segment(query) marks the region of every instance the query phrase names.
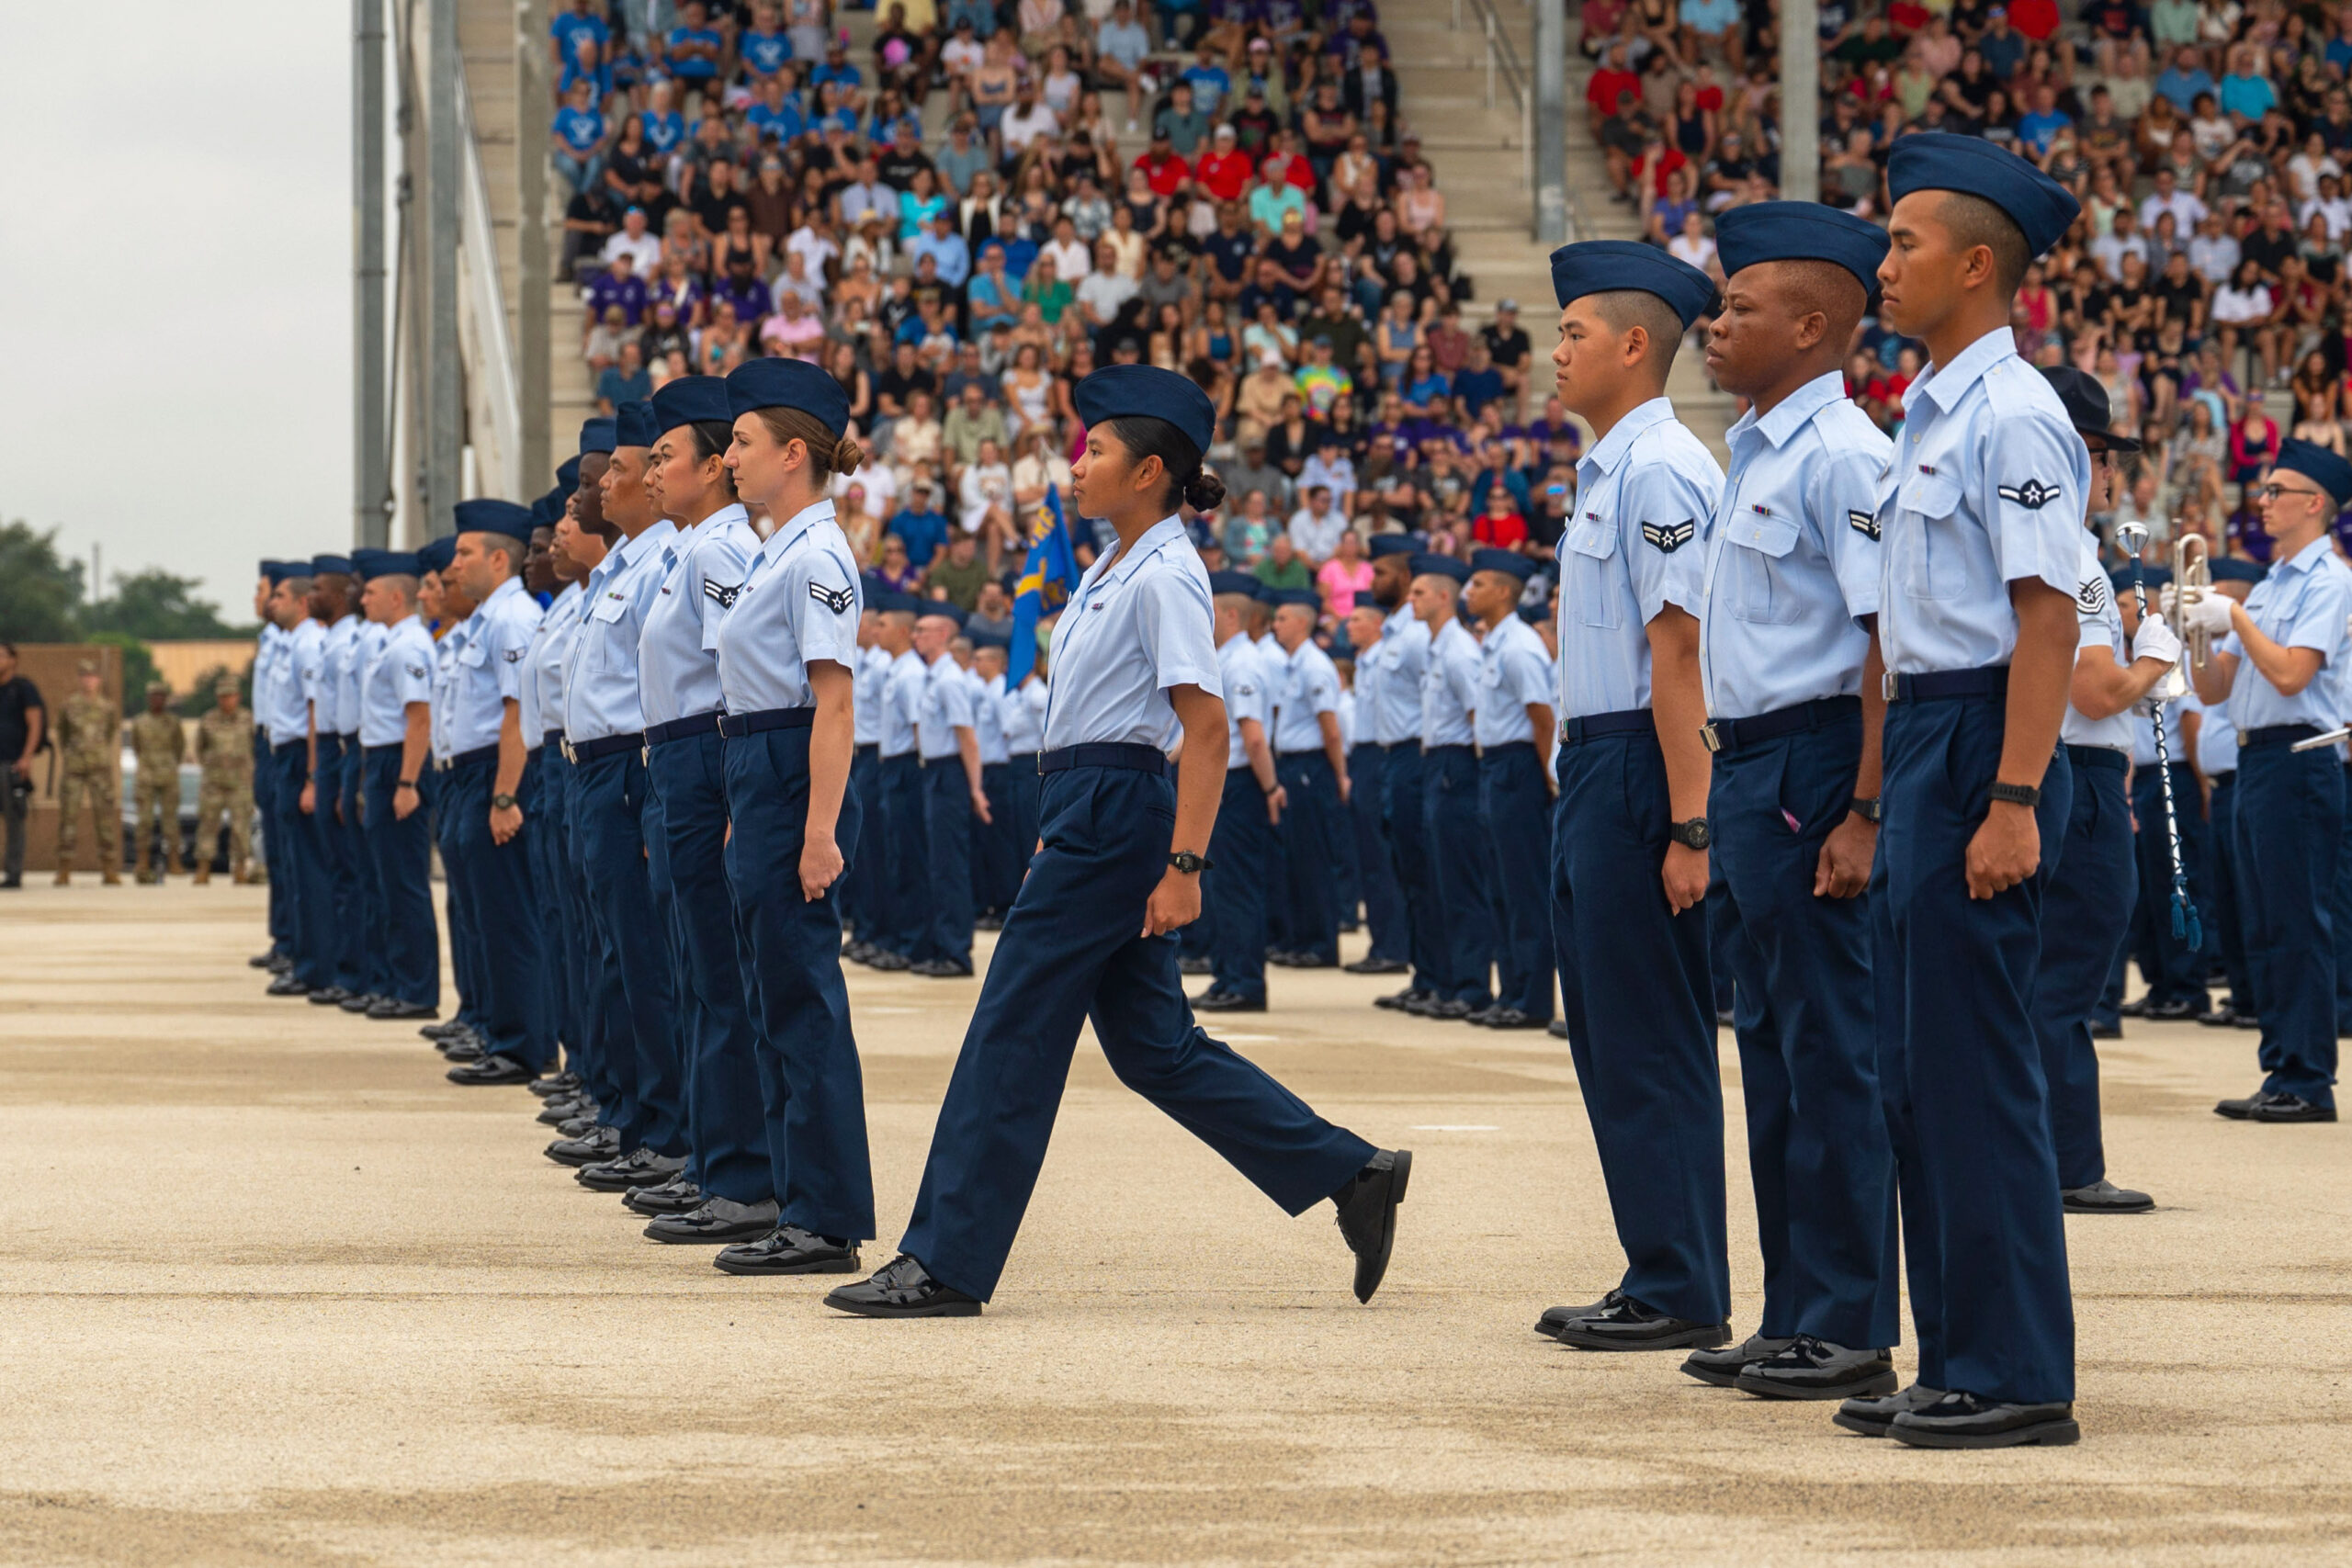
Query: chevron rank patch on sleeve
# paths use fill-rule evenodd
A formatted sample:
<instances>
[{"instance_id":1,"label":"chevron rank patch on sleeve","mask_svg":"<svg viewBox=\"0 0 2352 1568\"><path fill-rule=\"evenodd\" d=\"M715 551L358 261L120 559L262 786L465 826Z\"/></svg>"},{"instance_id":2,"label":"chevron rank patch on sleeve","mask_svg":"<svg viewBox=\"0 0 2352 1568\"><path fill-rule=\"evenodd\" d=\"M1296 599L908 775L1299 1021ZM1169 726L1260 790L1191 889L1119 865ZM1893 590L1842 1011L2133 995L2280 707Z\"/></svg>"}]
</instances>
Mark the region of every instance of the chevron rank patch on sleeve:
<instances>
[{"instance_id":1,"label":"chevron rank patch on sleeve","mask_svg":"<svg viewBox=\"0 0 2352 1568\"><path fill-rule=\"evenodd\" d=\"M741 591L741 584L729 585L706 581L704 591L707 597L720 605L723 610L730 609Z\"/></svg>"},{"instance_id":2,"label":"chevron rank patch on sleeve","mask_svg":"<svg viewBox=\"0 0 2352 1568\"><path fill-rule=\"evenodd\" d=\"M2080 610L2086 615L2098 615L2105 609L2109 600L2110 589L2108 580L2101 575L2084 579L2078 587L2077 601Z\"/></svg>"},{"instance_id":3,"label":"chevron rank patch on sleeve","mask_svg":"<svg viewBox=\"0 0 2352 1568\"><path fill-rule=\"evenodd\" d=\"M1687 520L1677 524L1661 524L1645 523L1640 525L1641 536L1650 544L1663 553L1672 553L1693 538L1695 532L1695 522Z\"/></svg>"},{"instance_id":4,"label":"chevron rank patch on sleeve","mask_svg":"<svg viewBox=\"0 0 2352 1568\"><path fill-rule=\"evenodd\" d=\"M810 596L837 615L845 614L854 603L854 593L848 588L832 589L812 581L809 586Z\"/></svg>"},{"instance_id":5,"label":"chevron rank patch on sleeve","mask_svg":"<svg viewBox=\"0 0 2352 1568\"><path fill-rule=\"evenodd\" d=\"M1849 510L1848 516L1849 525L1856 531L1874 540L1882 539L1882 527L1874 513L1858 510Z\"/></svg>"},{"instance_id":6,"label":"chevron rank patch on sleeve","mask_svg":"<svg viewBox=\"0 0 2352 1568\"><path fill-rule=\"evenodd\" d=\"M2019 485L1996 487L2000 499L2037 512L2062 493L2059 489L2030 479Z\"/></svg>"}]
</instances>

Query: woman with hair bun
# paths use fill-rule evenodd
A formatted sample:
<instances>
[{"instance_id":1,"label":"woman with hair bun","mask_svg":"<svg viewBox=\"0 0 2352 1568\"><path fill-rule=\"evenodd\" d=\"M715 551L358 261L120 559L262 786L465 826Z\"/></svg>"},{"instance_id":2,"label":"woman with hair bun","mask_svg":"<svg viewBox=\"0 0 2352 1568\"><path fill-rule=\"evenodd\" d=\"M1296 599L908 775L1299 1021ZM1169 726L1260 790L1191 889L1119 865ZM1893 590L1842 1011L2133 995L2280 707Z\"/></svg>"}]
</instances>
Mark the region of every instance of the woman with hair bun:
<instances>
[{"instance_id":1,"label":"woman with hair bun","mask_svg":"<svg viewBox=\"0 0 2352 1568\"><path fill-rule=\"evenodd\" d=\"M1200 878L1223 785L1223 768L1188 769L1172 783L1167 751L1180 738L1192 754L1224 757L1227 743L1207 574L1187 539L1179 508L1217 506L1224 486L1201 466L1216 422L1208 398L1183 376L1135 364L1095 372L1076 388L1075 408L1089 430L1072 477L1079 513L1111 523L1119 543L1087 570L1057 626L1042 753L1041 841L1001 932L940 1115L920 1194L898 1258L869 1280L831 1292L827 1305L876 1317L976 1316L995 1289L1040 1169L1080 1025L1090 1019L1112 1068L1295 1215L1329 1198L1356 1262L1354 1293L1367 1302L1383 1277L1410 1168L1409 1153L1380 1150L1321 1118L1272 1077L1198 1028L1181 986L1174 931L1201 915Z\"/></svg>"}]
</instances>

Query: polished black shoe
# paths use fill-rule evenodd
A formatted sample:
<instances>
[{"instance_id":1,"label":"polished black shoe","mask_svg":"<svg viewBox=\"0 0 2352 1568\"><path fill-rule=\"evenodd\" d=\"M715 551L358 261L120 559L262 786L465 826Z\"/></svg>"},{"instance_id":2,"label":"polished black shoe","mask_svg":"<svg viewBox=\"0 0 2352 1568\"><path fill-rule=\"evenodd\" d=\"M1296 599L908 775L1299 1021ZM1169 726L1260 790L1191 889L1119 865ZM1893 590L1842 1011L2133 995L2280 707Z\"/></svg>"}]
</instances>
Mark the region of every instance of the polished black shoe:
<instances>
[{"instance_id":1,"label":"polished black shoe","mask_svg":"<svg viewBox=\"0 0 2352 1568\"><path fill-rule=\"evenodd\" d=\"M1576 1320L1594 1315L1608 1310L1624 1299L1622 1290L1612 1289L1598 1301L1579 1305L1561 1305L1546 1309L1540 1314L1533 1330L1544 1337L1557 1339L1564 1328Z\"/></svg>"},{"instance_id":2,"label":"polished black shoe","mask_svg":"<svg viewBox=\"0 0 2352 1568\"><path fill-rule=\"evenodd\" d=\"M1745 1367L1735 1381L1741 1392L1763 1397L1793 1400L1841 1400L1894 1395L1900 1383L1888 1350L1881 1348L1852 1349L1801 1334L1780 1353Z\"/></svg>"},{"instance_id":3,"label":"polished black shoe","mask_svg":"<svg viewBox=\"0 0 2352 1568\"><path fill-rule=\"evenodd\" d=\"M936 978L959 977L970 977L974 972L971 964L943 959L932 959L909 965L909 972L922 976Z\"/></svg>"},{"instance_id":4,"label":"polished black shoe","mask_svg":"<svg viewBox=\"0 0 2352 1568\"><path fill-rule=\"evenodd\" d=\"M277 956L275 953L266 952L251 957L247 961L249 967L260 970L270 970L275 967Z\"/></svg>"},{"instance_id":5,"label":"polished black shoe","mask_svg":"<svg viewBox=\"0 0 2352 1568\"><path fill-rule=\"evenodd\" d=\"M698 1185L682 1174L659 1185L635 1187L624 1193L621 1200L624 1207L637 1213L650 1217L687 1213L701 1206L707 1198Z\"/></svg>"},{"instance_id":6,"label":"polished black shoe","mask_svg":"<svg viewBox=\"0 0 2352 1568\"><path fill-rule=\"evenodd\" d=\"M2262 1122L2285 1123L2332 1123L2337 1121L2337 1112L2333 1106L2323 1106L2299 1096L2284 1093L2267 1093L2256 1097L2243 1119Z\"/></svg>"},{"instance_id":7,"label":"polished black shoe","mask_svg":"<svg viewBox=\"0 0 2352 1568\"><path fill-rule=\"evenodd\" d=\"M1568 1027L1564 1019L1555 1019L1546 1025L1546 1032L1553 1037L1563 1040L1568 1039L1569 1033Z\"/></svg>"},{"instance_id":8,"label":"polished black shoe","mask_svg":"<svg viewBox=\"0 0 2352 1568\"><path fill-rule=\"evenodd\" d=\"M2184 998L2178 998L2147 1007L2142 1016L2153 1021L2183 1021L2200 1018L2211 1010L2209 1003Z\"/></svg>"},{"instance_id":9,"label":"polished black shoe","mask_svg":"<svg viewBox=\"0 0 2352 1568\"><path fill-rule=\"evenodd\" d=\"M2091 1037L2095 1040L2106 1040L2120 1039L2123 1037L2123 1031L2120 1022L2110 1023L2094 1022L2089 1025Z\"/></svg>"},{"instance_id":10,"label":"polished black shoe","mask_svg":"<svg viewBox=\"0 0 2352 1568\"><path fill-rule=\"evenodd\" d=\"M1461 1021L1474 1026L1485 1026L1495 1012L1499 1010L1498 1005L1490 1003L1487 1006L1474 1009L1463 1017Z\"/></svg>"},{"instance_id":11,"label":"polished black shoe","mask_svg":"<svg viewBox=\"0 0 2352 1568\"><path fill-rule=\"evenodd\" d=\"M594 1113L574 1115L559 1124L559 1131L565 1138L582 1138L598 1129L598 1123ZM618 1154L616 1144L605 1157Z\"/></svg>"},{"instance_id":12,"label":"polished black shoe","mask_svg":"<svg viewBox=\"0 0 2352 1568\"><path fill-rule=\"evenodd\" d=\"M353 993L345 996L338 1004L343 1010L356 1014L365 1015L380 998L373 994Z\"/></svg>"},{"instance_id":13,"label":"polished black shoe","mask_svg":"<svg viewBox=\"0 0 2352 1568\"><path fill-rule=\"evenodd\" d=\"M1388 975L1408 973L1411 967L1409 962L1405 960L1368 956L1341 966L1344 972L1355 975Z\"/></svg>"},{"instance_id":14,"label":"polished black shoe","mask_svg":"<svg viewBox=\"0 0 2352 1568\"><path fill-rule=\"evenodd\" d=\"M1498 1007L1489 1011L1485 1021L1485 1027L1496 1030L1532 1030L1544 1028L1547 1021L1540 1020L1516 1008Z\"/></svg>"},{"instance_id":15,"label":"polished black shoe","mask_svg":"<svg viewBox=\"0 0 2352 1568\"><path fill-rule=\"evenodd\" d=\"M310 997L312 993L312 987L298 980L290 973L282 975L267 987L266 994L272 997Z\"/></svg>"},{"instance_id":16,"label":"polished black shoe","mask_svg":"<svg viewBox=\"0 0 2352 1568\"><path fill-rule=\"evenodd\" d=\"M619 1134L616 1129L605 1126L593 1126L576 1135L568 1135L550 1144L544 1152L550 1160L561 1165L579 1168L611 1160L619 1155Z\"/></svg>"},{"instance_id":17,"label":"polished black shoe","mask_svg":"<svg viewBox=\"0 0 2352 1568\"><path fill-rule=\"evenodd\" d=\"M1434 993L1424 987L1409 987L1399 992L1376 998L1373 1004L1378 1008L1395 1010L1410 1010L1415 1004L1432 999Z\"/></svg>"},{"instance_id":18,"label":"polished black shoe","mask_svg":"<svg viewBox=\"0 0 2352 1568\"><path fill-rule=\"evenodd\" d=\"M537 1072L508 1056L492 1054L480 1056L477 1060L451 1067L445 1075L448 1081L465 1087L496 1087L523 1085L531 1082Z\"/></svg>"},{"instance_id":19,"label":"polished black shoe","mask_svg":"<svg viewBox=\"0 0 2352 1568\"><path fill-rule=\"evenodd\" d=\"M2233 1021L2233 1027L2242 1031L2258 1031L2261 1027L2261 1021L2258 1015L2238 1012Z\"/></svg>"},{"instance_id":20,"label":"polished black shoe","mask_svg":"<svg viewBox=\"0 0 2352 1568\"><path fill-rule=\"evenodd\" d=\"M2235 1026L2241 1016L2233 1006L2226 1002L2199 1016L2196 1021L2202 1026L2213 1028L2228 1028Z\"/></svg>"},{"instance_id":21,"label":"polished black shoe","mask_svg":"<svg viewBox=\"0 0 2352 1568\"><path fill-rule=\"evenodd\" d=\"M620 1193L635 1187L662 1185L684 1170L685 1162L682 1157L662 1156L644 1145L615 1158L585 1166L575 1171L575 1180L593 1190Z\"/></svg>"},{"instance_id":22,"label":"polished black shoe","mask_svg":"<svg viewBox=\"0 0 2352 1568\"><path fill-rule=\"evenodd\" d=\"M1412 1160L1410 1150L1383 1151L1330 1197L1338 1212L1337 1223L1356 1261L1352 1289L1359 1303L1368 1303L1384 1278L1394 1243L1396 1210L1406 1197Z\"/></svg>"},{"instance_id":23,"label":"polished black shoe","mask_svg":"<svg viewBox=\"0 0 2352 1568\"><path fill-rule=\"evenodd\" d=\"M2127 1019L2146 1017L2152 1003L2150 994L2143 992L2141 996L2120 1004L2117 1010L2120 1016Z\"/></svg>"},{"instance_id":24,"label":"polished black shoe","mask_svg":"<svg viewBox=\"0 0 2352 1568\"><path fill-rule=\"evenodd\" d=\"M326 1006L338 1006L354 994L339 987L330 985L310 992L308 999L312 1005Z\"/></svg>"},{"instance_id":25,"label":"polished black shoe","mask_svg":"<svg viewBox=\"0 0 2352 1568\"><path fill-rule=\"evenodd\" d=\"M985 912L976 917L974 926L975 931L993 932L1001 931L1004 922L1001 915L994 912Z\"/></svg>"},{"instance_id":26,"label":"polished black shoe","mask_svg":"<svg viewBox=\"0 0 2352 1568\"><path fill-rule=\"evenodd\" d=\"M842 956L849 961L862 964L869 964L876 950L870 942L861 940L850 940L843 947Z\"/></svg>"},{"instance_id":27,"label":"polished black shoe","mask_svg":"<svg viewBox=\"0 0 2352 1568\"><path fill-rule=\"evenodd\" d=\"M1209 991L1191 998L1191 1004L1195 1012L1263 1012L1268 1010L1264 998L1250 998L1233 993Z\"/></svg>"},{"instance_id":28,"label":"polished black shoe","mask_svg":"<svg viewBox=\"0 0 2352 1568\"><path fill-rule=\"evenodd\" d=\"M642 1232L650 1239L662 1243L686 1245L724 1245L768 1235L775 1228L777 1206L774 1199L748 1205L712 1196L688 1213L656 1216Z\"/></svg>"},{"instance_id":29,"label":"polished black shoe","mask_svg":"<svg viewBox=\"0 0 2352 1568\"><path fill-rule=\"evenodd\" d=\"M825 1296L824 1304L845 1313L874 1317L978 1316L982 1311L982 1303L932 1278L916 1258L902 1254L871 1278L853 1285L837 1288Z\"/></svg>"},{"instance_id":30,"label":"polished black shoe","mask_svg":"<svg viewBox=\"0 0 2352 1568\"><path fill-rule=\"evenodd\" d=\"M1754 1335L1736 1345L1692 1350L1679 1368L1686 1374L1711 1385L1728 1388L1736 1385L1740 1373L1749 1366L1771 1359L1795 1343L1793 1339ZM1544 1329L1539 1319L1539 1333Z\"/></svg>"},{"instance_id":31,"label":"polished black shoe","mask_svg":"<svg viewBox=\"0 0 2352 1568\"><path fill-rule=\"evenodd\" d=\"M875 950L866 961L868 966L879 972L901 972L909 970L912 966L910 961L903 955L886 950Z\"/></svg>"},{"instance_id":32,"label":"polished black shoe","mask_svg":"<svg viewBox=\"0 0 2352 1568\"><path fill-rule=\"evenodd\" d=\"M423 1025L417 1032L421 1037L436 1043L447 1039L471 1032L471 1026L458 1018Z\"/></svg>"},{"instance_id":33,"label":"polished black shoe","mask_svg":"<svg viewBox=\"0 0 2352 1568\"><path fill-rule=\"evenodd\" d=\"M1302 969L1328 969L1337 967L1337 955L1305 952L1294 952L1290 956L1290 966Z\"/></svg>"},{"instance_id":34,"label":"polished black shoe","mask_svg":"<svg viewBox=\"0 0 2352 1568\"><path fill-rule=\"evenodd\" d=\"M1215 971L1213 962L1206 957L1190 956L1179 958L1179 969L1181 974L1188 976L1211 975Z\"/></svg>"},{"instance_id":35,"label":"polished black shoe","mask_svg":"<svg viewBox=\"0 0 2352 1568\"><path fill-rule=\"evenodd\" d=\"M741 1276L829 1274L855 1274L862 1269L859 1247L852 1239L822 1237L794 1224L779 1224L759 1239L727 1247L714 1259L714 1266L725 1272Z\"/></svg>"},{"instance_id":36,"label":"polished black shoe","mask_svg":"<svg viewBox=\"0 0 2352 1568\"><path fill-rule=\"evenodd\" d=\"M2105 1178L2087 1186L2062 1190L2062 1207L2067 1213L2109 1214L2147 1213L2154 1208L2154 1201L2148 1193L2118 1188Z\"/></svg>"},{"instance_id":37,"label":"polished black shoe","mask_svg":"<svg viewBox=\"0 0 2352 1568\"><path fill-rule=\"evenodd\" d=\"M543 1102L535 1118L539 1123L558 1127L586 1115L593 1115L594 1103L579 1098L550 1099Z\"/></svg>"},{"instance_id":38,"label":"polished black shoe","mask_svg":"<svg viewBox=\"0 0 2352 1568\"><path fill-rule=\"evenodd\" d=\"M1474 1009L1468 1002L1456 999L1432 1000L1419 1010L1419 1015L1440 1021L1457 1021L1467 1018Z\"/></svg>"},{"instance_id":39,"label":"polished black shoe","mask_svg":"<svg viewBox=\"0 0 2352 1568\"><path fill-rule=\"evenodd\" d=\"M1564 1345L1590 1351L1639 1351L1709 1348L1727 1343L1731 1337L1727 1322L1701 1323L1668 1315L1620 1292L1616 1301L1600 1312L1568 1320L1555 1337Z\"/></svg>"},{"instance_id":40,"label":"polished black shoe","mask_svg":"<svg viewBox=\"0 0 2352 1568\"><path fill-rule=\"evenodd\" d=\"M528 1086L531 1093L544 1099L568 1098L582 1092L583 1086L578 1073L570 1071L546 1073Z\"/></svg>"},{"instance_id":41,"label":"polished black shoe","mask_svg":"<svg viewBox=\"0 0 2352 1568\"><path fill-rule=\"evenodd\" d=\"M1880 1397L1846 1399L1832 1417L1835 1426L1870 1438L1885 1438L1894 1419L1904 1413L1929 1407L1945 1397L1945 1391L1915 1382L1896 1393Z\"/></svg>"},{"instance_id":42,"label":"polished black shoe","mask_svg":"<svg viewBox=\"0 0 2352 1568\"><path fill-rule=\"evenodd\" d=\"M2061 1446L2078 1442L2081 1434L2069 1402L2018 1404L1985 1400L1969 1393L1954 1392L1928 1405L1908 1410L1893 1417L1887 1435L1909 1446L1949 1449L1984 1449L2032 1445Z\"/></svg>"},{"instance_id":43,"label":"polished black shoe","mask_svg":"<svg viewBox=\"0 0 2352 1568\"><path fill-rule=\"evenodd\" d=\"M437 1009L429 1004L406 1002L388 998L380 998L368 1009L367 1016L373 1020L391 1021L429 1020L437 1017Z\"/></svg>"},{"instance_id":44,"label":"polished black shoe","mask_svg":"<svg viewBox=\"0 0 2352 1568\"><path fill-rule=\"evenodd\" d=\"M2229 1119L2237 1120L2247 1120L2253 1108L2265 1098L2266 1091L2257 1090L2254 1095L2241 1098L2224 1099L2214 1106L2214 1113Z\"/></svg>"},{"instance_id":45,"label":"polished black shoe","mask_svg":"<svg viewBox=\"0 0 2352 1568\"><path fill-rule=\"evenodd\" d=\"M440 1043L437 1047L446 1059L452 1063L462 1064L474 1062L481 1058L485 1054L479 1037L469 1035L457 1037Z\"/></svg>"}]
</instances>

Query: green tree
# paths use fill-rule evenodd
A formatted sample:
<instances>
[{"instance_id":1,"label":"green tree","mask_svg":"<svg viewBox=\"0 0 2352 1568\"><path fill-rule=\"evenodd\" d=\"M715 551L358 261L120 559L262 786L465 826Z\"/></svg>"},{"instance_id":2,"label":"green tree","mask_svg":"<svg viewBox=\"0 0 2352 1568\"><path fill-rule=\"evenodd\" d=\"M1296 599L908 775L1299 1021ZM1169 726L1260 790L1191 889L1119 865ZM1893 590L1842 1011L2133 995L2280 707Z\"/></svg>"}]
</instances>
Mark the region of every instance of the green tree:
<instances>
[{"instance_id":1,"label":"green tree","mask_svg":"<svg viewBox=\"0 0 2352 1568\"><path fill-rule=\"evenodd\" d=\"M112 631L148 640L227 639L249 634L253 628L234 626L222 620L219 605L196 596L198 580L182 577L151 567L134 574L115 576L113 595L89 607L82 618L92 631Z\"/></svg>"},{"instance_id":2,"label":"green tree","mask_svg":"<svg viewBox=\"0 0 2352 1568\"><path fill-rule=\"evenodd\" d=\"M25 642L74 642L82 639L81 614L85 587L83 565L62 558L56 547L57 529L40 533L20 518L0 525L0 637Z\"/></svg>"}]
</instances>

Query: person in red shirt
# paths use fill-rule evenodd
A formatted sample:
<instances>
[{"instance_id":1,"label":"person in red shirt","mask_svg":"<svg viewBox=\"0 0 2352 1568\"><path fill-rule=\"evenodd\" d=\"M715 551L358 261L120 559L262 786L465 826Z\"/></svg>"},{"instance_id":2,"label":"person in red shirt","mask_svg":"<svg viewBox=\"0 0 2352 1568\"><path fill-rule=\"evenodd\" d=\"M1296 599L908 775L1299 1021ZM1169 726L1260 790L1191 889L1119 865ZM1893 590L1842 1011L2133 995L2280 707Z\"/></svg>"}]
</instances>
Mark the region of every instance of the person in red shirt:
<instances>
[{"instance_id":1,"label":"person in red shirt","mask_svg":"<svg viewBox=\"0 0 2352 1568\"><path fill-rule=\"evenodd\" d=\"M1525 519L1518 510L1512 494L1508 486L1498 480L1491 484L1487 494L1485 513L1473 522L1473 536L1477 542L1496 548L1517 549L1524 545L1529 536Z\"/></svg>"},{"instance_id":2,"label":"person in red shirt","mask_svg":"<svg viewBox=\"0 0 2352 1568\"><path fill-rule=\"evenodd\" d=\"M1277 144L1278 150L1269 153L1265 161L1266 167L1278 169L1281 182L1298 187L1312 197L1317 188L1316 175L1309 160L1290 144L1290 133L1284 132Z\"/></svg>"},{"instance_id":3,"label":"person in red shirt","mask_svg":"<svg viewBox=\"0 0 2352 1568\"><path fill-rule=\"evenodd\" d=\"M1632 93L1639 102L1641 84L1637 74L1623 67L1622 51L1611 50L1589 80L1587 91L1589 122L1591 132L1597 139L1602 122L1613 110L1620 93Z\"/></svg>"},{"instance_id":4,"label":"person in red shirt","mask_svg":"<svg viewBox=\"0 0 2352 1568\"><path fill-rule=\"evenodd\" d=\"M1255 172L1251 158L1238 148L1238 134L1231 124L1219 124L1209 148L1203 151L1193 171L1196 185L1220 203L1241 201Z\"/></svg>"},{"instance_id":5,"label":"person in red shirt","mask_svg":"<svg viewBox=\"0 0 2352 1568\"><path fill-rule=\"evenodd\" d=\"M1185 159L1175 152L1165 130L1156 129L1148 149L1135 160L1133 166L1144 171L1153 192L1163 200L1171 199L1192 176L1192 168Z\"/></svg>"},{"instance_id":6,"label":"person in red shirt","mask_svg":"<svg viewBox=\"0 0 2352 1568\"><path fill-rule=\"evenodd\" d=\"M2008 22L2015 30L2035 42L2047 42L2057 30L2060 21L2059 9L2054 0L2012 0L2007 8Z\"/></svg>"}]
</instances>

